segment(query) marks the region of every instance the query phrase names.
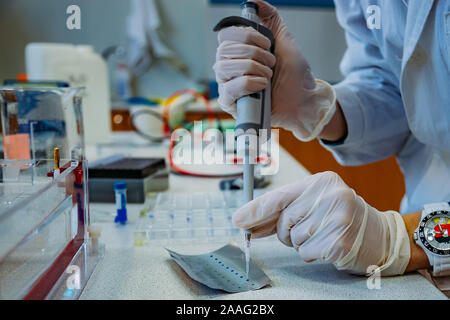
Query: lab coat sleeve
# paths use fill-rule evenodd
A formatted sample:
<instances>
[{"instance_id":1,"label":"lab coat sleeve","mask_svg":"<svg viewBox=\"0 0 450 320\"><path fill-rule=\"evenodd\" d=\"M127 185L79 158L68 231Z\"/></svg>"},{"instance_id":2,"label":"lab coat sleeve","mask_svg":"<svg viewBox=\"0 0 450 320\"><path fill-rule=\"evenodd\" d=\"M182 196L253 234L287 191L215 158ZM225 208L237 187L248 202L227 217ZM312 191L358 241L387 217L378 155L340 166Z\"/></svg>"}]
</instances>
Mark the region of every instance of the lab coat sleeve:
<instances>
[{"instance_id":1,"label":"lab coat sleeve","mask_svg":"<svg viewBox=\"0 0 450 320\"><path fill-rule=\"evenodd\" d=\"M342 143L328 143L324 141L320 141L325 148L332 152L336 160L343 165L358 165L381 160L396 154L400 151L409 134L409 129L399 89L398 79L390 70L389 63L383 56L382 51L373 32L367 26L361 2L357 0L335 0L337 17L340 24L344 29L348 48L341 63L341 70L346 78L335 86L337 98L347 121L348 135Z\"/></svg>"}]
</instances>

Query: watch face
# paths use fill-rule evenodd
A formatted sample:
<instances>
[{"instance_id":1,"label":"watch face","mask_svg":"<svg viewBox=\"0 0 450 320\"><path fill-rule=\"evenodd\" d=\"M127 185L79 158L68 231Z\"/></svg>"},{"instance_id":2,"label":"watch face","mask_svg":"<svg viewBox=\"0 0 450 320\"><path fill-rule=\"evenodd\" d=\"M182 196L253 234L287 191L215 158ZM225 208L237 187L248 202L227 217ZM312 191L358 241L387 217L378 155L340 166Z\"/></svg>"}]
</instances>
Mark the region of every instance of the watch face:
<instances>
[{"instance_id":1,"label":"watch face","mask_svg":"<svg viewBox=\"0 0 450 320\"><path fill-rule=\"evenodd\" d=\"M435 254L440 255L450 255L450 239L449 235L450 231L450 213L446 211L438 211L429 214L422 220L419 226L419 236L420 240L428 250Z\"/></svg>"}]
</instances>

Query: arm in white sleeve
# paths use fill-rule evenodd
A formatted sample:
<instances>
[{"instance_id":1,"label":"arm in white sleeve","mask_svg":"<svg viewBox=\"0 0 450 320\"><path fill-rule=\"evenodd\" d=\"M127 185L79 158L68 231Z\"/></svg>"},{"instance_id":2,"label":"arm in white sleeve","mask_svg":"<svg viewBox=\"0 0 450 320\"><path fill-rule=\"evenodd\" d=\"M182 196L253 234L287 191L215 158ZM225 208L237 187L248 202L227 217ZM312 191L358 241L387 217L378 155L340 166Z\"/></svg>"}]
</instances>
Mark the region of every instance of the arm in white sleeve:
<instances>
[{"instance_id":1,"label":"arm in white sleeve","mask_svg":"<svg viewBox=\"0 0 450 320\"><path fill-rule=\"evenodd\" d=\"M329 143L321 140L322 145L332 152L339 163L345 165L356 165L378 161L397 154L401 149L410 133L399 88L399 80L391 70L389 63L383 56L373 32L366 27L366 19L359 1L336 0L336 11L339 22L346 32L347 50L341 64L341 70L345 76L344 80L335 86L336 95L345 117L347 123L348 135L342 143Z\"/></svg>"}]
</instances>

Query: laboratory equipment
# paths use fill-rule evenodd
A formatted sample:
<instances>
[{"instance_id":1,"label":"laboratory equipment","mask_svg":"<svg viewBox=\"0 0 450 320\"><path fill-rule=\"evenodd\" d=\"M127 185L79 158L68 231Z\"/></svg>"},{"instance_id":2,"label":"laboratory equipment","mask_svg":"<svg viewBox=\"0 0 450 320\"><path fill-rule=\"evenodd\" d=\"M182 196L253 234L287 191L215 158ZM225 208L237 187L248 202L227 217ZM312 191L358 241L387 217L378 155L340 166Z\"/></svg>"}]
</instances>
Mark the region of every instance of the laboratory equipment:
<instances>
[{"instance_id":1,"label":"laboratory equipment","mask_svg":"<svg viewBox=\"0 0 450 320\"><path fill-rule=\"evenodd\" d=\"M129 99L126 102L130 105L131 119L132 123L138 134L151 141L161 141L165 136L165 124L172 128L181 124L185 119L185 115L188 105L196 101L194 96L187 94L180 94L175 98L170 100L170 104L166 105L162 104L158 104L154 105L137 98Z\"/></svg>"},{"instance_id":2,"label":"laboratory equipment","mask_svg":"<svg viewBox=\"0 0 450 320\"><path fill-rule=\"evenodd\" d=\"M83 139L83 128L81 119L81 90L77 88L18 88L0 88L0 106L3 142L19 134L27 134L30 139L27 150L23 145L10 145L4 154L5 158L0 161L0 299L73 299L79 296L103 252L103 245L97 241L96 250L92 251L91 239L88 235L89 217L87 189L87 164L84 156ZM59 149L59 174L55 175L54 147ZM47 153L37 153L38 144L44 144L48 138L50 146ZM11 157L18 147L28 157L21 159ZM48 158L39 158L45 154Z\"/></svg>"},{"instance_id":3,"label":"laboratory equipment","mask_svg":"<svg viewBox=\"0 0 450 320\"><path fill-rule=\"evenodd\" d=\"M60 173L60 157L59 148L55 147L54 150L54 163L53 178L56 178Z\"/></svg>"},{"instance_id":4,"label":"laboratory equipment","mask_svg":"<svg viewBox=\"0 0 450 320\"><path fill-rule=\"evenodd\" d=\"M3 82L4 86L23 87L47 87L45 88L54 87L59 88L66 87L70 87L69 83L62 81L42 81L34 80L36 81L23 80L7 79Z\"/></svg>"},{"instance_id":5,"label":"laboratory equipment","mask_svg":"<svg viewBox=\"0 0 450 320\"><path fill-rule=\"evenodd\" d=\"M215 243L224 243L242 239L242 230L234 227L232 223L232 215L243 203L243 190L228 190L213 192L163 192L147 198L145 205L148 209L137 222L134 232L135 245L139 246L146 245L163 245L177 243L181 240L185 243L198 243L202 242ZM266 190L255 190L255 195L262 195Z\"/></svg>"},{"instance_id":6,"label":"laboratory equipment","mask_svg":"<svg viewBox=\"0 0 450 320\"><path fill-rule=\"evenodd\" d=\"M85 98L83 104L83 121L86 143L90 144L97 143L106 143L110 142L110 91L108 71L107 66L101 55L97 54L92 46L88 45L77 45L58 43L29 43L25 49L25 57L26 71L29 80L36 80L41 81L48 80L53 81L57 80L69 82L72 87L81 86L86 88Z\"/></svg>"},{"instance_id":7,"label":"laboratory equipment","mask_svg":"<svg viewBox=\"0 0 450 320\"><path fill-rule=\"evenodd\" d=\"M221 190L236 190L243 189L244 184L243 183L243 179L242 177L238 177L238 178L223 180L220 182L219 186ZM265 188L270 184L271 180L271 176L266 176L262 175L257 171L261 171L259 170L255 170L254 183L254 188L256 189Z\"/></svg>"},{"instance_id":8,"label":"laboratory equipment","mask_svg":"<svg viewBox=\"0 0 450 320\"><path fill-rule=\"evenodd\" d=\"M144 203L146 195L150 192L158 192L167 190L169 183L169 172L166 166L164 158L131 158L118 154L92 162L89 166L89 196L91 202L115 202L115 196L113 192L114 183L121 180L127 184L128 192L127 201L130 203Z\"/></svg>"},{"instance_id":9,"label":"laboratory equipment","mask_svg":"<svg viewBox=\"0 0 450 320\"><path fill-rule=\"evenodd\" d=\"M148 140L152 142L161 142L165 136L164 131L164 127L165 123L163 115L164 108L156 103L151 104L150 102L141 103L136 103L130 104L130 109L131 121L137 133Z\"/></svg>"},{"instance_id":10,"label":"laboratory equipment","mask_svg":"<svg viewBox=\"0 0 450 320\"><path fill-rule=\"evenodd\" d=\"M261 92L248 95L238 99L237 104L236 132L237 140L237 154L244 159L243 185L245 202L249 202L253 199L254 179L254 166L257 161L260 145L270 138L271 95L271 86L269 81L268 87ZM258 13L258 3L246 1L241 5L242 11L241 17L234 16L228 17L222 20L215 26L214 31L219 31L224 28L232 26L244 26L253 28L267 37L271 42L271 52L274 52L274 38L271 30L260 24ZM246 256L246 260L249 261L249 255L251 234L251 230L246 230L244 236Z\"/></svg>"},{"instance_id":11,"label":"laboratory equipment","mask_svg":"<svg viewBox=\"0 0 450 320\"><path fill-rule=\"evenodd\" d=\"M129 70L126 64L121 63L117 67L115 71L115 90L116 98L123 101L131 97L132 96L131 91L131 75Z\"/></svg>"},{"instance_id":12,"label":"laboratory equipment","mask_svg":"<svg viewBox=\"0 0 450 320\"><path fill-rule=\"evenodd\" d=\"M219 249L212 252L198 255L184 255L166 248L170 255L191 278L213 289L219 289L231 293L241 292L259 289L270 285L271 281L264 272L251 260L251 273L245 271L245 266L242 262L242 257L243 253L235 244L229 244Z\"/></svg>"},{"instance_id":13,"label":"laboratory equipment","mask_svg":"<svg viewBox=\"0 0 450 320\"><path fill-rule=\"evenodd\" d=\"M114 221L117 223L125 224L127 220L127 210L126 206L127 198L127 184L124 182L117 182L114 184L114 188L116 203L117 214Z\"/></svg>"},{"instance_id":14,"label":"laboratory equipment","mask_svg":"<svg viewBox=\"0 0 450 320\"><path fill-rule=\"evenodd\" d=\"M84 149L83 133L83 127L78 124L75 117L81 116L81 102L83 92L82 88L59 88L5 87L0 89L1 119L3 143L3 159L53 159L54 148L59 148L60 158L71 159L72 148L76 147ZM73 111L75 107L77 114Z\"/></svg>"}]
</instances>

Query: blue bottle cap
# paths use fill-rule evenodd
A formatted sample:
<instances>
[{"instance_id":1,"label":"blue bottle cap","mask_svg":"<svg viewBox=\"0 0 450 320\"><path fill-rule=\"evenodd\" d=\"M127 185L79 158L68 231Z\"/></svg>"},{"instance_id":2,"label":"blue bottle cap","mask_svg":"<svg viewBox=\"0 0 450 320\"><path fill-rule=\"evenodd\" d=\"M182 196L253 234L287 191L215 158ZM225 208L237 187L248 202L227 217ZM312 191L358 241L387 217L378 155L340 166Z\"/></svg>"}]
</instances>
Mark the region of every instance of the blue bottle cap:
<instances>
[{"instance_id":1,"label":"blue bottle cap","mask_svg":"<svg viewBox=\"0 0 450 320\"><path fill-rule=\"evenodd\" d=\"M127 185L126 182L117 182L115 183L114 184L114 190L125 190L127 189Z\"/></svg>"}]
</instances>

